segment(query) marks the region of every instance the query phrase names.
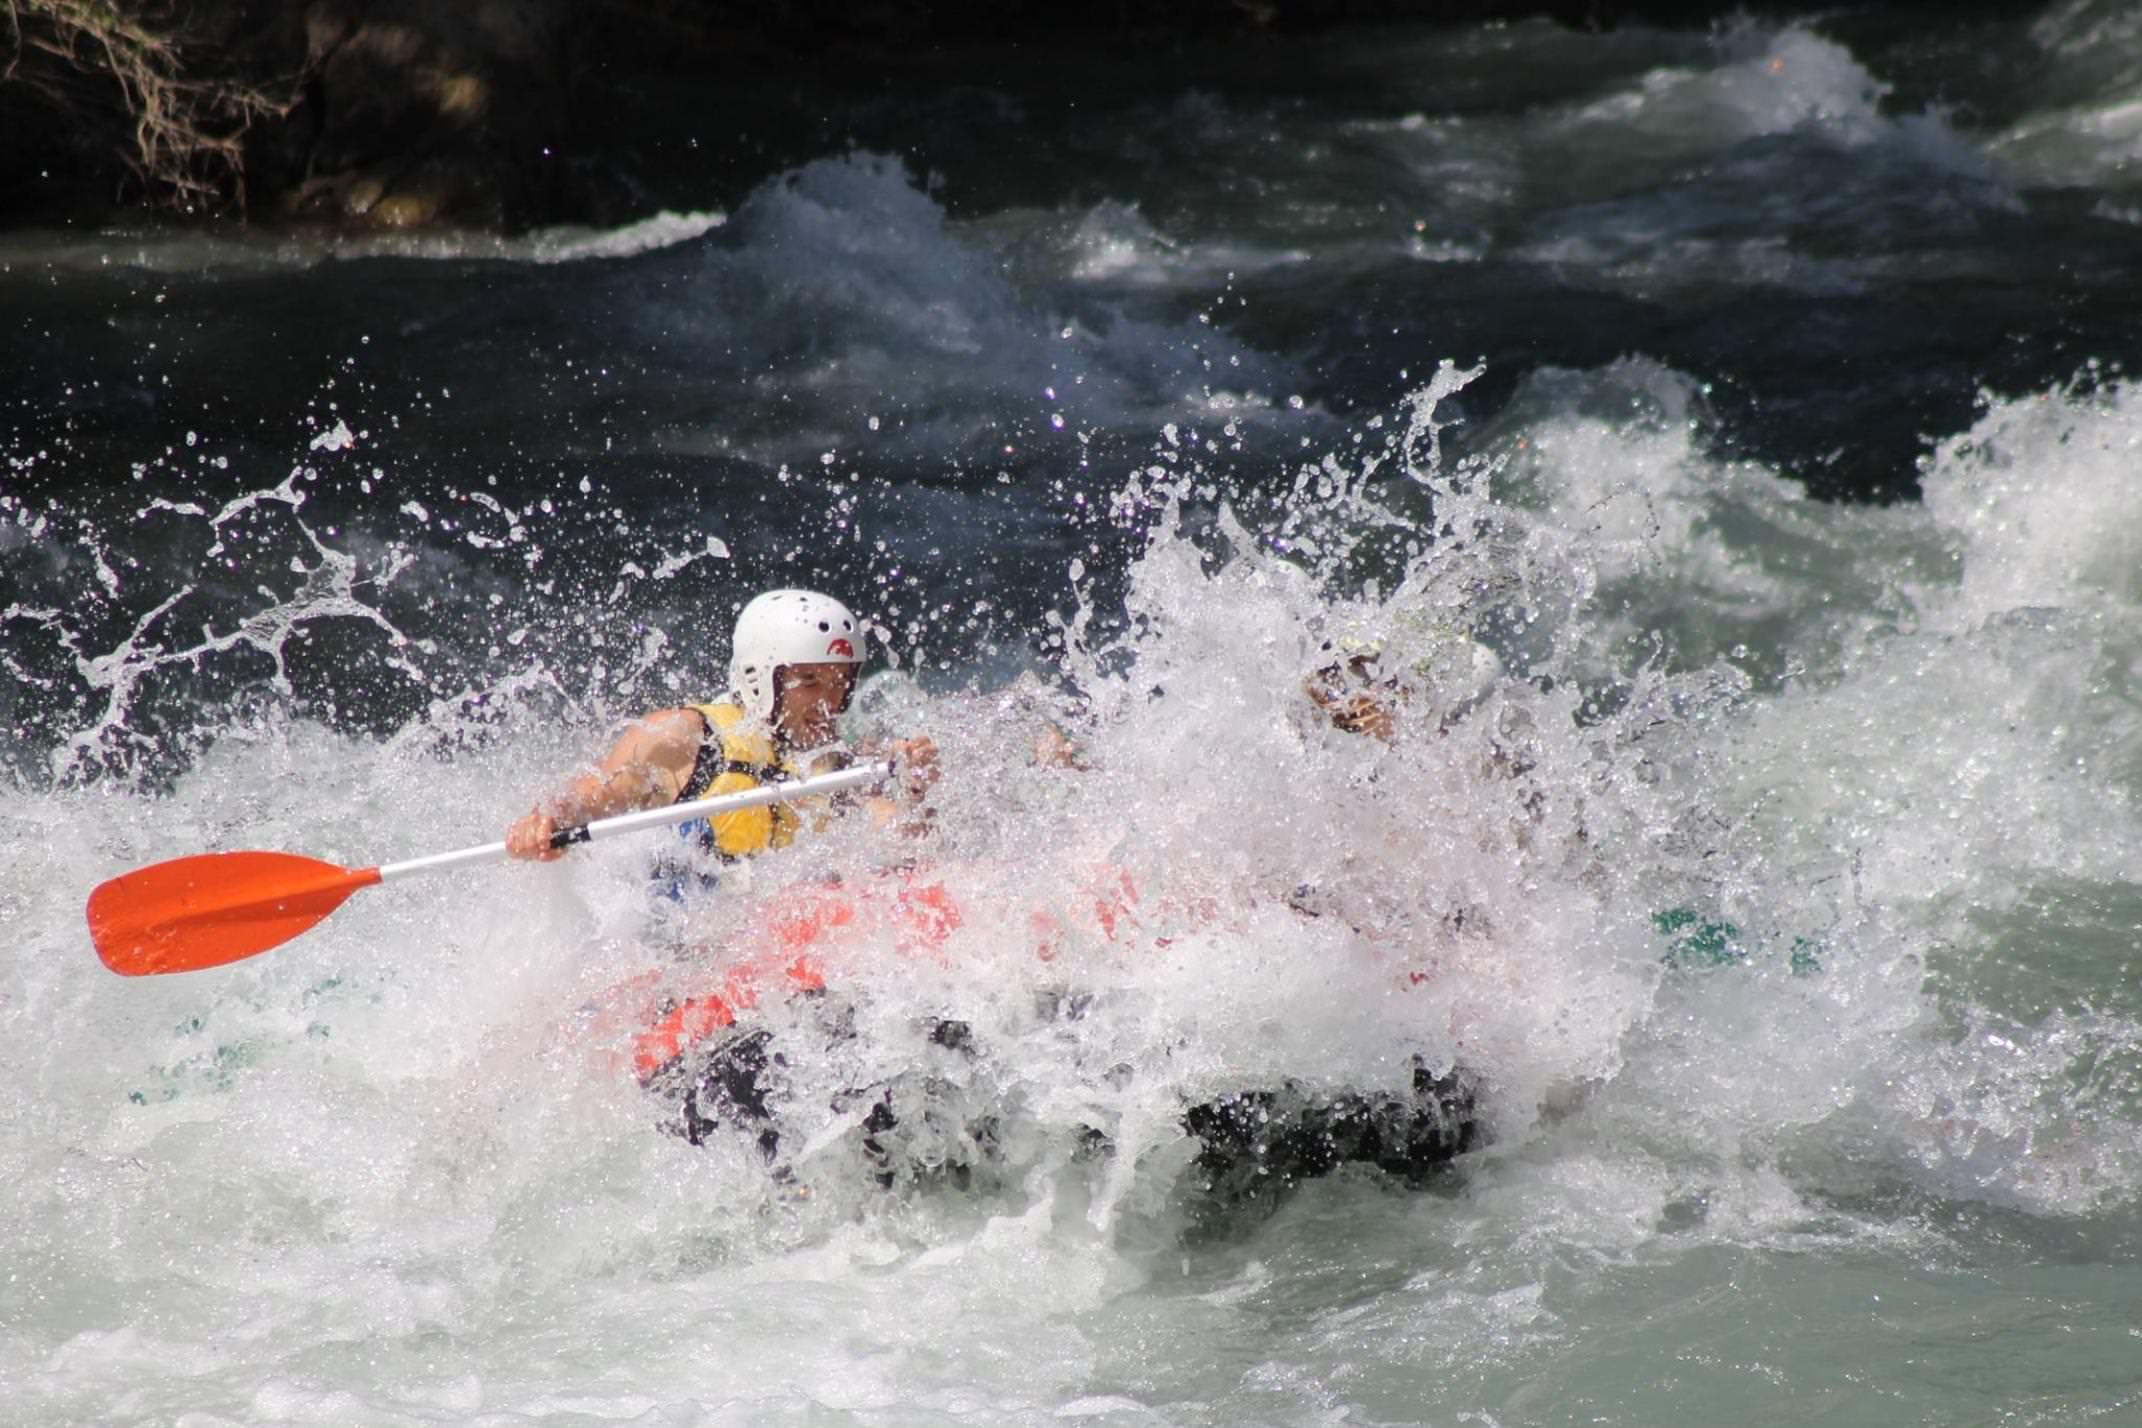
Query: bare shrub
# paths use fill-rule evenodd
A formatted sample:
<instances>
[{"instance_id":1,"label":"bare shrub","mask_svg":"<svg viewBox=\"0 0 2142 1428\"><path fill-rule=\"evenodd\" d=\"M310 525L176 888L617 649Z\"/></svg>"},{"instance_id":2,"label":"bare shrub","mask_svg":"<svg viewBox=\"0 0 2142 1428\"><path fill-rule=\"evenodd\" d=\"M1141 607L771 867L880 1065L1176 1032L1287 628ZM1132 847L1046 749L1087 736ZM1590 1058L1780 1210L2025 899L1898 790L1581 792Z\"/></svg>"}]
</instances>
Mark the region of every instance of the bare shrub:
<instances>
[{"instance_id":1,"label":"bare shrub","mask_svg":"<svg viewBox=\"0 0 2142 1428\"><path fill-rule=\"evenodd\" d=\"M165 0L0 0L0 39L7 42L0 80L34 87L63 111L91 121L107 113L116 118L124 162L154 198L180 209L245 207L243 135L256 119L287 114L296 100L276 95L235 74L214 72L202 62L213 46L187 26Z\"/></svg>"}]
</instances>

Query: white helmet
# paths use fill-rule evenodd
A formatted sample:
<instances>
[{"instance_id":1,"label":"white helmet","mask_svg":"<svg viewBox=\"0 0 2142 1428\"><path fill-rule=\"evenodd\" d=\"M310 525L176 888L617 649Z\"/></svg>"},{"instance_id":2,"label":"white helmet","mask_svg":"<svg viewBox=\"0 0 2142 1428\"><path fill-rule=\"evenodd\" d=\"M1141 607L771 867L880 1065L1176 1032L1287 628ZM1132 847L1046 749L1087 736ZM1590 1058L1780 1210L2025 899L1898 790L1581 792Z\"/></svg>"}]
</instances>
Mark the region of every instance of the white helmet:
<instances>
[{"instance_id":1,"label":"white helmet","mask_svg":"<svg viewBox=\"0 0 2142 1428\"><path fill-rule=\"evenodd\" d=\"M777 695L776 670L788 665L818 663L860 665L868 655L862 625L842 603L823 594L793 588L765 592L750 600L738 616L732 644L729 684L749 717L761 723L772 723Z\"/></svg>"}]
</instances>

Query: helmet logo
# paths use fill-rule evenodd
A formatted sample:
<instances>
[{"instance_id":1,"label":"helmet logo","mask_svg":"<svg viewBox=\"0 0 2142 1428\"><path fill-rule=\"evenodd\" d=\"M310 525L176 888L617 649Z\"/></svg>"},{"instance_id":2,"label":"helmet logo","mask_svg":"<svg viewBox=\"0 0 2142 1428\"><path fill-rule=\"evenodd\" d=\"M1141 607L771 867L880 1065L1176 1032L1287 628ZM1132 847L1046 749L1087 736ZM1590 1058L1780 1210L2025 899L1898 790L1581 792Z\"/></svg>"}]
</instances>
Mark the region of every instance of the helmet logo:
<instances>
[{"instance_id":1,"label":"helmet logo","mask_svg":"<svg viewBox=\"0 0 2142 1428\"><path fill-rule=\"evenodd\" d=\"M836 637L828 644L826 652L829 657L837 657L847 659L854 659L854 650L852 644L846 638Z\"/></svg>"}]
</instances>

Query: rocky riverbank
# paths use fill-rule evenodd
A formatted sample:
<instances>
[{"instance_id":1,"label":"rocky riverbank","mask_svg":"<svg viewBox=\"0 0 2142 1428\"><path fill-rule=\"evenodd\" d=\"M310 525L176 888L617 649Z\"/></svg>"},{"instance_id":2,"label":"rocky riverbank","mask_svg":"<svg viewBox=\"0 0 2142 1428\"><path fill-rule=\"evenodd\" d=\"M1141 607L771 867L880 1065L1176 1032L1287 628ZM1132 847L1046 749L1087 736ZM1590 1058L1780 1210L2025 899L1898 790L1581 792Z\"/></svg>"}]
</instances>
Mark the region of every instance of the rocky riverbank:
<instances>
[{"instance_id":1,"label":"rocky riverbank","mask_svg":"<svg viewBox=\"0 0 2142 1428\"><path fill-rule=\"evenodd\" d=\"M718 206L778 169L843 144L899 142L870 132L877 101L930 87L949 92L1005 81L1057 83L1066 103L1077 103L1075 76L1098 66L1255 73L1282 64L1296 35L1340 26L1538 21L1572 26L1709 25L1752 8L1739 0L1187 0L1167 4L1071 6L1016 0L771 0L751 6L684 0L490 0L449 6L418 0L197 0L182 9L163 0L9 0L0 30L0 223L108 219L116 209L152 207L262 221L389 227L443 224L508 230L551 222L613 223L666 206ZM1843 5L1828 14L1898 10L1899 6Z\"/></svg>"}]
</instances>

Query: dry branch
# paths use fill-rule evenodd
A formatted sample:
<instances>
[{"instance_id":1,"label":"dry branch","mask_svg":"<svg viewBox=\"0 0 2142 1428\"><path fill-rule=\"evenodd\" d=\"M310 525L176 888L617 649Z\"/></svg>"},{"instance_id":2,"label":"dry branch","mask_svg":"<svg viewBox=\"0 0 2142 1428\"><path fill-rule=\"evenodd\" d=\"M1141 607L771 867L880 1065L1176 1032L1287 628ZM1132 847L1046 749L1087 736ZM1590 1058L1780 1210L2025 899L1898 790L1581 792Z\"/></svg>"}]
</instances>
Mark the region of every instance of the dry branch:
<instances>
[{"instance_id":1,"label":"dry branch","mask_svg":"<svg viewBox=\"0 0 2142 1428\"><path fill-rule=\"evenodd\" d=\"M115 106L125 138L122 160L154 196L180 209L243 207L245 199L243 138L248 127L259 118L286 115L294 103L235 76L202 73L197 57L211 48L159 0L0 0L10 50L0 81L30 85L66 110Z\"/></svg>"}]
</instances>

